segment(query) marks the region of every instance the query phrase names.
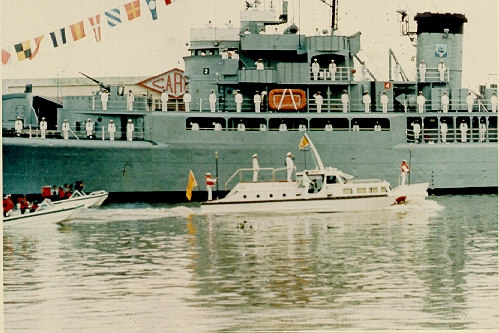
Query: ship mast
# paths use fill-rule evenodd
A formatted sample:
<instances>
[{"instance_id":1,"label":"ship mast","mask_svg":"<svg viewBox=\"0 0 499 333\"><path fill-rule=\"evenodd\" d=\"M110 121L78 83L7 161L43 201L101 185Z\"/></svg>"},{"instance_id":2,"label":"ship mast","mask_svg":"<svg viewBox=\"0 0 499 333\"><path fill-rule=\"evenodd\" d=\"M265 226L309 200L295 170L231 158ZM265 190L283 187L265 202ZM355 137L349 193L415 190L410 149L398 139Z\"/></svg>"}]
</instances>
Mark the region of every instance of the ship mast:
<instances>
[{"instance_id":1,"label":"ship mast","mask_svg":"<svg viewBox=\"0 0 499 333\"><path fill-rule=\"evenodd\" d=\"M333 35L334 31L338 30L338 2L339 0L328 0L328 2L325 1L327 0L321 0L324 4L328 5L331 9L331 35Z\"/></svg>"}]
</instances>

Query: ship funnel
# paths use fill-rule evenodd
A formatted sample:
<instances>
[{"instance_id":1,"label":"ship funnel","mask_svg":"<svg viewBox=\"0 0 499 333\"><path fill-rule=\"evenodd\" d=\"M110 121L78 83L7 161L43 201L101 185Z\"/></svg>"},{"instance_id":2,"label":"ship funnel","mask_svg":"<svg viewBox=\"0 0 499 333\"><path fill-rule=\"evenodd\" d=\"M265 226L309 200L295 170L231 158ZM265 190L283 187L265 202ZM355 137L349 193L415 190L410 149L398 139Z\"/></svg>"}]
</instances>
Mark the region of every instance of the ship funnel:
<instances>
[{"instance_id":1,"label":"ship funnel","mask_svg":"<svg viewBox=\"0 0 499 333\"><path fill-rule=\"evenodd\" d=\"M417 64L419 65L423 59L426 64L427 68L436 68L442 59L449 70L449 82L451 88L461 88L462 84L462 59L463 39L464 23L468 22L467 18L462 14L438 13L432 13L427 12L423 13L418 13L414 18L418 25L417 32Z\"/></svg>"}]
</instances>

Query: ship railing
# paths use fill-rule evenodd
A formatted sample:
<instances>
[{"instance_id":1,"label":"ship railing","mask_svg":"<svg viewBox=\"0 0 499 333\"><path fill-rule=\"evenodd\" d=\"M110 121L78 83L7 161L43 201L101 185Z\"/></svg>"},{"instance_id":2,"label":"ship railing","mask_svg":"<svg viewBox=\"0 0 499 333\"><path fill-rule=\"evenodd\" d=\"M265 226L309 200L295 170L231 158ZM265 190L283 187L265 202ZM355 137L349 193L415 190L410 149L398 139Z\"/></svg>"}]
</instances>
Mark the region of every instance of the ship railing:
<instances>
[{"instance_id":1,"label":"ship railing","mask_svg":"<svg viewBox=\"0 0 499 333\"><path fill-rule=\"evenodd\" d=\"M80 126L70 126L70 129L68 133L68 140L75 139L79 140L82 139L87 139L87 135L86 133L85 126L84 124ZM107 130L107 125L105 126L94 126L94 130L92 132L92 139L105 140L109 140L110 136L109 132ZM59 130L60 126L55 126L59 128L53 129L48 129L46 132L46 138L55 138L60 139L64 137L63 131ZM31 138L41 138L41 132L40 128L32 129L30 125L28 128L23 130L22 133L23 135L27 135ZM144 140L145 133L143 131L135 129L132 135L132 141L140 140L140 141ZM126 140L126 131L121 131L117 129L114 135L114 140L118 141L121 140Z\"/></svg>"},{"instance_id":2,"label":"ship railing","mask_svg":"<svg viewBox=\"0 0 499 333\"><path fill-rule=\"evenodd\" d=\"M331 78L333 78L332 74L329 70L328 68L321 68L317 76L317 80L327 81L347 81L351 81L352 79L351 67L337 67L336 72L334 78L334 80ZM314 74L312 70L312 67L309 67L309 78L310 80L314 80Z\"/></svg>"},{"instance_id":3,"label":"ship railing","mask_svg":"<svg viewBox=\"0 0 499 333\"><path fill-rule=\"evenodd\" d=\"M446 68L444 75L443 81L440 80L440 73L437 68L427 68L425 75L425 81L423 82L449 82L450 76L450 69ZM417 74L419 83L420 82L422 82L421 78L421 74L418 68Z\"/></svg>"},{"instance_id":4,"label":"ship railing","mask_svg":"<svg viewBox=\"0 0 499 333\"><path fill-rule=\"evenodd\" d=\"M442 143L467 142L497 142L497 128L488 128L484 131L480 131L480 129L475 127L469 128L464 134L459 127L457 128L449 128L446 134L445 134L438 129L428 129L422 128L417 138L414 132L412 129L407 129L407 143L425 143L429 144Z\"/></svg>"},{"instance_id":5,"label":"ship railing","mask_svg":"<svg viewBox=\"0 0 499 333\"><path fill-rule=\"evenodd\" d=\"M252 168L241 168L236 171L225 183L225 191L228 191L229 183L239 176L238 182L241 183L244 181L248 182L252 182L252 180L254 169ZM265 181L272 181L272 182L276 181L276 173L288 170L285 167L281 168L258 168L258 182Z\"/></svg>"},{"instance_id":6,"label":"ship railing","mask_svg":"<svg viewBox=\"0 0 499 333\"><path fill-rule=\"evenodd\" d=\"M127 102L125 96L113 97L109 97L107 104L107 110L104 110L100 95L94 95L89 98L91 105L92 110L99 110L103 111L116 110L127 110ZM148 102L146 96L135 95L134 98L135 99L132 105L132 111L151 111L153 107L154 102L151 98Z\"/></svg>"}]
</instances>

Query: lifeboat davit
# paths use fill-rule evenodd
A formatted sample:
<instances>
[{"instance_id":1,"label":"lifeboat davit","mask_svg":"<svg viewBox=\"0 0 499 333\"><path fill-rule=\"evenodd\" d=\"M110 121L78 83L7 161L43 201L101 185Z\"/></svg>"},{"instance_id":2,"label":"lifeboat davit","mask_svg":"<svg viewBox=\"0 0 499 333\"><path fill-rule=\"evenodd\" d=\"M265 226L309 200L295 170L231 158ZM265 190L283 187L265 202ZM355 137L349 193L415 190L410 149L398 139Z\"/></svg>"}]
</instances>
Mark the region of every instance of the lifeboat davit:
<instances>
[{"instance_id":1,"label":"lifeboat davit","mask_svg":"<svg viewBox=\"0 0 499 333\"><path fill-rule=\"evenodd\" d=\"M270 109L287 111L290 110L300 110L306 107L306 94L304 90L298 89L274 89L269 92L268 98L269 102Z\"/></svg>"}]
</instances>

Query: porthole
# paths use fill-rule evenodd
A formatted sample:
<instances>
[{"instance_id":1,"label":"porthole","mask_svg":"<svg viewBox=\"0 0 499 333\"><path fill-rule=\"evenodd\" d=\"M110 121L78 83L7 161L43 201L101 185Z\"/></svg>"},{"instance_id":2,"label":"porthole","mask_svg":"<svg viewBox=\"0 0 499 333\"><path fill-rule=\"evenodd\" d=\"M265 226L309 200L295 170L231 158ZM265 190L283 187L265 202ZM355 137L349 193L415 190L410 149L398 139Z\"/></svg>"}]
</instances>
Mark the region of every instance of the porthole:
<instances>
[{"instance_id":1,"label":"porthole","mask_svg":"<svg viewBox=\"0 0 499 333\"><path fill-rule=\"evenodd\" d=\"M270 194L269 197L272 198L273 196L273 194Z\"/></svg>"},{"instance_id":2,"label":"porthole","mask_svg":"<svg viewBox=\"0 0 499 333\"><path fill-rule=\"evenodd\" d=\"M258 194L257 193L256 198L260 198L260 195Z\"/></svg>"},{"instance_id":3,"label":"porthole","mask_svg":"<svg viewBox=\"0 0 499 333\"><path fill-rule=\"evenodd\" d=\"M243 195L243 197L245 200L247 196L245 195Z\"/></svg>"},{"instance_id":4,"label":"porthole","mask_svg":"<svg viewBox=\"0 0 499 333\"><path fill-rule=\"evenodd\" d=\"M284 197L286 197L286 194L284 193L281 195Z\"/></svg>"}]
</instances>

